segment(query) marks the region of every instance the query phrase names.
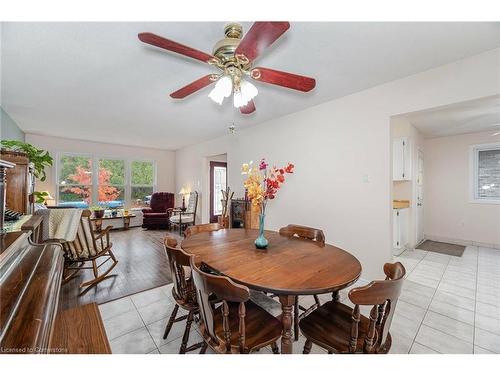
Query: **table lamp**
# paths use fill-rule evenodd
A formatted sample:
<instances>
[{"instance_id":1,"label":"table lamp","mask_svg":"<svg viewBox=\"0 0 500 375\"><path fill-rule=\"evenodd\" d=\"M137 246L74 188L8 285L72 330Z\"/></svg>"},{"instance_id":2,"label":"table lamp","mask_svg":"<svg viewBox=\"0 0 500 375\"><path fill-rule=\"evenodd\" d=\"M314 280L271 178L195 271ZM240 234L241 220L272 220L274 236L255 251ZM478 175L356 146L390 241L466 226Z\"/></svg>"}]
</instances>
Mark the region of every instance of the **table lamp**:
<instances>
[{"instance_id":1,"label":"table lamp","mask_svg":"<svg viewBox=\"0 0 500 375\"><path fill-rule=\"evenodd\" d=\"M181 209L184 210L186 209L185 205L185 201L186 189L184 187L179 191L179 195L183 196L182 197L182 204Z\"/></svg>"},{"instance_id":2,"label":"table lamp","mask_svg":"<svg viewBox=\"0 0 500 375\"><path fill-rule=\"evenodd\" d=\"M53 205L55 203L55 199L52 197L48 191L44 191L41 193L47 193L44 196L44 203L46 206Z\"/></svg>"}]
</instances>

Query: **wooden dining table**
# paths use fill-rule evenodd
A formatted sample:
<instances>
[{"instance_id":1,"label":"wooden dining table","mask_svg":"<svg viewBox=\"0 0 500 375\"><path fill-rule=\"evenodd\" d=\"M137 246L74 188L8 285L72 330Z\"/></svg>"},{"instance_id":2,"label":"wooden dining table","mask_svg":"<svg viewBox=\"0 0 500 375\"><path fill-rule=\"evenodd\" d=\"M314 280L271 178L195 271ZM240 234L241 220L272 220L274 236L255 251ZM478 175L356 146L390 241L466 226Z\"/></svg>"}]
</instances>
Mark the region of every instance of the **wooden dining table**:
<instances>
[{"instance_id":1,"label":"wooden dining table","mask_svg":"<svg viewBox=\"0 0 500 375\"><path fill-rule=\"evenodd\" d=\"M245 285L251 289L276 294L279 298L282 310L281 316L283 327L281 343L281 353L285 354L293 352L292 328L293 324L293 307L297 296L332 293L332 299L338 299L338 291L356 282L361 273L361 264L353 255L344 250L328 244L324 245L308 240L296 237L287 237L273 231L265 231L265 237L270 241L266 250L255 249L254 241L258 234L258 230L244 229L223 229L217 231L194 234L185 239L181 245L183 250L194 255L197 264L202 262L238 283Z\"/></svg>"}]
</instances>

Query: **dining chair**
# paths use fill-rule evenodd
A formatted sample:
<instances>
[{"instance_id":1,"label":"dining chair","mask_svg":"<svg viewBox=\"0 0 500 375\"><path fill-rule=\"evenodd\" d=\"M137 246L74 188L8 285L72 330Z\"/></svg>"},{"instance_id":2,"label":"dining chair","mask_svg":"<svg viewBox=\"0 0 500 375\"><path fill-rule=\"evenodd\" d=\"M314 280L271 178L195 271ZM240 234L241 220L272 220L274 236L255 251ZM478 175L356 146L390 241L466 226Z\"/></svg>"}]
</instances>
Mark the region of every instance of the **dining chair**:
<instances>
[{"instance_id":1,"label":"dining chair","mask_svg":"<svg viewBox=\"0 0 500 375\"><path fill-rule=\"evenodd\" d=\"M284 236L301 238L317 242L319 246L325 246L325 237L322 230L300 225L290 224L279 230L279 234ZM299 337L299 321L301 317L306 315L321 305L318 295L313 295L315 302L311 307L307 308L299 304L299 296L296 296L294 308L294 336L296 342ZM303 314L300 314L300 310L302 310Z\"/></svg>"},{"instance_id":2,"label":"dining chair","mask_svg":"<svg viewBox=\"0 0 500 375\"><path fill-rule=\"evenodd\" d=\"M191 256L191 265L196 293L200 314L200 328L204 341L200 354L205 352L209 345L214 352L222 354L239 353L250 353L256 351L265 346L270 345L274 354L279 352L277 342L281 336L282 326L281 321L273 316L250 300L250 292L247 287L236 283L227 277L210 274L202 271L195 263L195 257ZM211 302L211 296L217 295L221 302L217 305Z\"/></svg>"},{"instance_id":3,"label":"dining chair","mask_svg":"<svg viewBox=\"0 0 500 375\"><path fill-rule=\"evenodd\" d=\"M335 300L325 303L300 321L300 329L306 340L303 353L308 355L313 343L325 349L330 353L371 353L384 354L389 352L392 342L389 330L398 299L402 288L404 277L406 272L404 266L399 262L393 264L387 262L384 266L385 280L376 280L365 286L354 288L349 292L348 298L354 305L354 309ZM372 306L369 318L360 314L360 306Z\"/></svg>"},{"instance_id":4,"label":"dining chair","mask_svg":"<svg viewBox=\"0 0 500 375\"><path fill-rule=\"evenodd\" d=\"M184 232L184 236L187 237L197 233L216 231L222 229L222 228L219 223L211 223L207 224L200 224L191 226L187 228Z\"/></svg>"},{"instance_id":5,"label":"dining chair","mask_svg":"<svg viewBox=\"0 0 500 375\"><path fill-rule=\"evenodd\" d=\"M177 247L177 240L171 237L167 236L164 241L164 247L168 260L173 282L172 295L175 300L176 304L171 314L164 332L163 339L167 338L174 323L186 320L186 324L179 352L179 354L183 354L201 347L203 343L197 343L187 347L191 326L194 319L195 315L199 313L198 306L196 299L196 294L191 276L190 260L190 256L181 249ZM177 318L177 316L179 308L187 311L187 314Z\"/></svg>"}]
</instances>

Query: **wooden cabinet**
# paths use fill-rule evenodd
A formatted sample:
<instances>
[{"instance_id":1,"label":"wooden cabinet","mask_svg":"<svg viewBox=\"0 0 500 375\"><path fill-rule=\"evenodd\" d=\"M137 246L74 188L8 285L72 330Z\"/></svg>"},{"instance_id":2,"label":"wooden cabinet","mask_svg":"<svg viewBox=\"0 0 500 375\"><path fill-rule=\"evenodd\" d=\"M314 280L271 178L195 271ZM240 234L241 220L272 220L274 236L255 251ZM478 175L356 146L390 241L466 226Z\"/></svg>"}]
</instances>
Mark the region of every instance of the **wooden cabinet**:
<instances>
[{"instance_id":1,"label":"wooden cabinet","mask_svg":"<svg viewBox=\"0 0 500 375\"><path fill-rule=\"evenodd\" d=\"M411 180L411 146L408 137L401 137L393 140L393 181Z\"/></svg>"},{"instance_id":2,"label":"wooden cabinet","mask_svg":"<svg viewBox=\"0 0 500 375\"><path fill-rule=\"evenodd\" d=\"M231 199L231 218L230 222L231 228L239 228L254 229L258 229L259 225L259 208L252 205L250 201L247 201L243 199Z\"/></svg>"},{"instance_id":3,"label":"wooden cabinet","mask_svg":"<svg viewBox=\"0 0 500 375\"><path fill-rule=\"evenodd\" d=\"M402 209L393 209L393 248L397 250L404 250L408 243L408 208L404 208Z\"/></svg>"},{"instance_id":4,"label":"wooden cabinet","mask_svg":"<svg viewBox=\"0 0 500 375\"><path fill-rule=\"evenodd\" d=\"M6 188L5 192L6 202L5 201L6 208L25 214L30 214L30 197L34 189L34 177L32 171L32 167L25 153L2 150L0 156L1 159L15 164L15 168L11 168L6 171Z\"/></svg>"}]
</instances>

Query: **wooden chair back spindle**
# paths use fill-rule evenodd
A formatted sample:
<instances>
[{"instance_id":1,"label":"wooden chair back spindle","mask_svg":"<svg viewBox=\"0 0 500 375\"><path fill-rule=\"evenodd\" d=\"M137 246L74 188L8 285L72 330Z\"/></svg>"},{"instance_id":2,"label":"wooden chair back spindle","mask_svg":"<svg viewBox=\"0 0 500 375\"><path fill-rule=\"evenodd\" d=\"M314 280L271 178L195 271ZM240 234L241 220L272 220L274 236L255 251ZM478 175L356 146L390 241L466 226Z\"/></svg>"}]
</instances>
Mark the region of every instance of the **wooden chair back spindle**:
<instances>
[{"instance_id":1,"label":"wooden chair back spindle","mask_svg":"<svg viewBox=\"0 0 500 375\"><path fill-rule=\"evenodd\" d=\"M232 334L229 323L230 315L229 303L239 303L238 313L239 317L239 321L238 344L240 353L243 353L245 348L245 335L246 331L245 322L245 318L246 312L245 307L245 303L250 297L249 289L245 286L239 285L235 283L227 277L214 275L204 272L195 264L194 257L192 255L190 261L193 274L193 279L195 287L201 318L203 322L206 334L218 345L225 345L226 352L231 352L231 340ZM222 300L222 319L224 342L220 342L216 334L214 326L214 305L210 298L213 294L220 300Z\"/></svg>"},{"instance_id":2,"label":"wooden chair back spindle","mask_svg":"<svg viewBox=\"0 0 500 375\"><path fill-rule=\"evenodd\" d=\"M384 265L384 271L387 279L374 281L365 286L352 289L349 293L349 298L355 305L352 315L352 321L350 348L350 352L355 352L358 338L359 310L359 305L373 305L370 313L368 330L365 337L363 351L366 353L371 353L378 347L383 347L386 341L397 301L400 295L405 273L404 266L398 262L393 264L388 263Z\"/></svg>"},{"instance_id":3,"label":"wooden chair back spindle","mask_svg":"<svg viewBox=\"0 0 500 375\"><path fill-rule=\"evenodd\" d=\"M187 301L194 301L194 291L189 279L186 279L185 268L183 267L190 267L190 255L186 254L183 250L177 247L177 240L167 236L164 241L164 247L169 263L171 274L173 278L173 287L177 299Z\"/></svg>"}]
</instances>

